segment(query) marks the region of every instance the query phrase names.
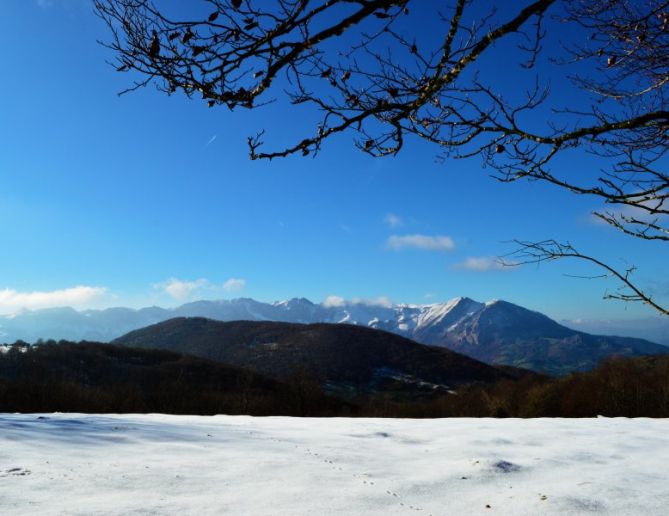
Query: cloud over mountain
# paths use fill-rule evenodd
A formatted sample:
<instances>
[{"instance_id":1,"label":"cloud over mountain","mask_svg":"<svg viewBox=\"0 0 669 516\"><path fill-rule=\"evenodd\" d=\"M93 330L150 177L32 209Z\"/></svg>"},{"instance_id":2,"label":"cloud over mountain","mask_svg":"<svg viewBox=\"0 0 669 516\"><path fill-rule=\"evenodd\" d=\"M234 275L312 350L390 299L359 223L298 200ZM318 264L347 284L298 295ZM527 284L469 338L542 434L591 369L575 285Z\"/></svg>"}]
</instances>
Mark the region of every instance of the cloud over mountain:
<instances>
[{"instance_id":1,"label":"cloud over mountain","mask_svg":"<svg viewBox=\"0 0 669 516\"><path fill-rule=\"evenodd\" d=\"M106 289L102 287L97 287L80 285L74 287L57 290L47 291L31 291L23 292L7 288L0 290L0 313L9 313L24 309L37 309L61 306L71 306L78 307L99 299L106 293Z\"/></svg>"},{"instance_id":2,"label":"cloud over mountain","mask_svg":"<svg viewBox=\"0 0 669 516\"><path fill-rule=\"evenodd\" d=\"M242 290L246 285L246 280L239 278L231 278L224 282L223 286L223 290L228 292Z\"/></svg>"},{"instance_id":3,"label":"cloud over mountain","mask_svg":"<svg viewBox=\"0 0 669 516\"><path fill-rule=\"evenodd\" d=\"M223 292L233 292L243 290L246 285L246 280L241 278L230 278L221 285L212 284L209 280L202 278L194 280L182 280L175 278L171 278L165 282L155 285L154 287L170 296L172 298L179 301L191 300L197 297L201 297L208 293L212 295Z\"/></svg>"},{"instance_id":4,"label":"cloud over mountain","mask_svg":"<svg viewBox=\"0 0 669 516\"><path fill-rule=\"evenodd\" d=\"M209 285L209 282L203 278L192 281L183 281L175 278L171 278L166 282L157 286L158 288L163 290L171 297L178 300L184 300L189 298L197 293Z\"/></svg>"}]
</instances>

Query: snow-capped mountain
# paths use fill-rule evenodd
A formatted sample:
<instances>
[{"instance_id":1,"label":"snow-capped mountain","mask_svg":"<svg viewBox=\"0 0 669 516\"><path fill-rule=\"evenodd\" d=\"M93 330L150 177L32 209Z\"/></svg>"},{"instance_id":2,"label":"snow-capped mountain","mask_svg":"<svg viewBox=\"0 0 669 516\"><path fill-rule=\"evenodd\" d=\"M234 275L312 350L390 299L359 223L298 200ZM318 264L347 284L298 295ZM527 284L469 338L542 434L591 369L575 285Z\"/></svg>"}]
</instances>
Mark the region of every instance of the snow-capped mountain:
<instances>
[{"instance_id":1,"label":"snow-capped mountain","mask_svg":"<svg viewBox=\"0 0 669 516\"><path fill-rule=\"evenodd\" d=\"M260 302L249 298L193 302L169 309L150 307L137 310L125 308L78 311L71 308L58 308L23 312L10 316L0 316L0 342L13 342L19 339L32 342L42 339L53 339L110 341L136 329L177 317L204 317L221 321L247 320L304 323L343 323L361 325L398 334L421 343L446 347L489 363L504 364L557 373L589 369L602 359L615 354L627 356L669 352L669 348L640 339L592 335L565 327L544 315L504 301L495 300L483 303L462 296L446 302L426 305L394 305L359 302L313 303L304 297L271 303Z\"/></svg>"},{"instance_id":2,"label":"snow-capped mountain","mask_svg":"<svg viewBox=\"0 0 669 516\"><path fill-rule=\"evenodd\" d=\"M148 307L140 309L118 308L78 311L68 307L26 311L7 316L0 316L0 342L12 342L19 339L31 342L41 339L54 339L110 341L130 331L176 317L205 317L222 321L242 320L292 322L309 324L320 322L362 325L393 332L412 338L416 335L431 335L429 328L440 328L454 324L461 318L482 308L484 304L465 298L457 298L444 303L425 305L386 305L363 302L343 302L336 304L316 304L304 298L294 298L289 300L266 303L247 298L238 298L233 300L195 301L173 308Z\"/></svg>"}]
</instances>

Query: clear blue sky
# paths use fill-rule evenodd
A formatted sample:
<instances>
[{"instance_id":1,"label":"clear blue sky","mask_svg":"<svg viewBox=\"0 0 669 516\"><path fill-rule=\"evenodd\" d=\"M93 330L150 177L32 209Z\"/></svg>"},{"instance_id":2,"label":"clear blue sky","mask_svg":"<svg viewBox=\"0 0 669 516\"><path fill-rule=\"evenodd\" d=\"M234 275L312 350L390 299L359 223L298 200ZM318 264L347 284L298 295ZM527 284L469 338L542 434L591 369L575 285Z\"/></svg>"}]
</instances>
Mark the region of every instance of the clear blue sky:
<instances>
[{"instance_id":1,"label":"clear blue sky","mask_svg":"<svg viewBox=\"0 0 669 516\"><path fill-rule=\"evenodd\" d=\"M0 99L0 313L18 305L41 306L71 300L77 306L175 304L194 297L219 298L246 296L268 301L303 295L317 302L332 294L352 299L386 297L396 302L427 303L464 295L479 300L502 298L559 318L615 318L653 314L646 308L602 300L602 293L616 284L565 277L589 272L581 264L565 262L510 271L466 269L461 264L480 264L512 249L503 242L513 238L569 240L583 250L621 265L627 260L640 266L639 282L656 290L658 300L669 301L666 249L624 237L592 220L593 199L580 198L540 183L503 185L489 178L477 160L440 163L435 159L438 149L413 140L397 158L374 160L353 149L350 135L331 141L316 159L292 158L269 163L248 161L245 138L266 126L271 138L302 134L301 113L280 104L252 112L212 109L179 96L167 97L150 88L119 98L116 94L132 79L104 63L112 55L95 42L108 36L86 0L3 0L0 21L0 43L4 51ZM392 236L450 237L454 249L392 248ZM574 169L586 165L587 158L575 156L560 165ZM512 81L513 74L503 73L499 80Z\"/></svg>"}]
</instances>

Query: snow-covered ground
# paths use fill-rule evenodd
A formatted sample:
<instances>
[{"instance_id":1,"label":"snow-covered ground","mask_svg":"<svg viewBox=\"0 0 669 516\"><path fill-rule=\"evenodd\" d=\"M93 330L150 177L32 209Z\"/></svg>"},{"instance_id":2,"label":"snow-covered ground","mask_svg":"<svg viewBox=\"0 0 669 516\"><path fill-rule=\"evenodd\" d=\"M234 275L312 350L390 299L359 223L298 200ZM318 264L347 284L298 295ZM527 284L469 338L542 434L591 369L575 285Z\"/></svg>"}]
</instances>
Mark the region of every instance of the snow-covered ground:
<instances>
[{"instance_id":1,"label":"snow-covered ground","mask_svg":"<svg viewBox=\"0 0 669 516\"><path fill-rule=\"evenodd\" d=\"M0 415L0 514L114 514L351 515L582 514L669 515L669 420L633 419L530 420L454 419L429 420L260 418L223 416L207 417L152 415Z\"/></svg>"}]
</instances>

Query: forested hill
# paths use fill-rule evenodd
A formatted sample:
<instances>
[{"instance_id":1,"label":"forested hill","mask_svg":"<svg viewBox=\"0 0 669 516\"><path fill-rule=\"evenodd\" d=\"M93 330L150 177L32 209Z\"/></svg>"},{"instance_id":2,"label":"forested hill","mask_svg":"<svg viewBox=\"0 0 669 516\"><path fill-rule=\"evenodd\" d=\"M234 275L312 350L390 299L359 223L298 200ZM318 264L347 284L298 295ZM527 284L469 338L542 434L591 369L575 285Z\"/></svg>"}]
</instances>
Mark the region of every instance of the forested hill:
<instances>
[{"instance_id":1,"label":"forested hill","mask_svg":"<svg viewBox=\"0 0 669 516\"><path fill-rule=\"evenodd\" d=\"M330 392L345 396L349 393L377 393L383 391L405 391L412 394L420 390L445 392L467 383L489 383L512 376L510 373L444 348L423 345L389 332L345 324L302 324L246 321L222 322L197 317L193 318L177 318L135 331L115 340L114 344L143 348L163 349L186 353L253 370L281 379L287 378L301 368L307 370Z\"/></svg>"}]
</instances>

